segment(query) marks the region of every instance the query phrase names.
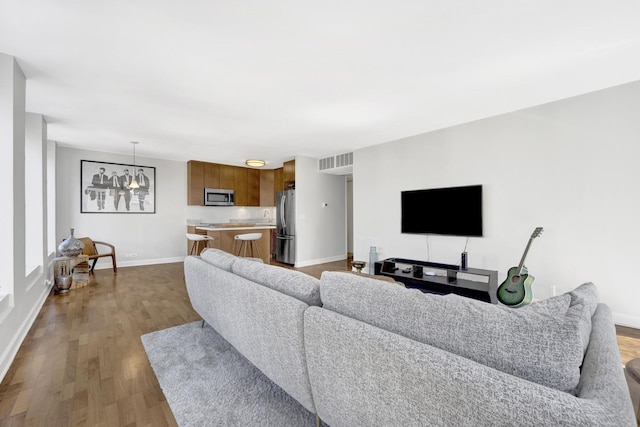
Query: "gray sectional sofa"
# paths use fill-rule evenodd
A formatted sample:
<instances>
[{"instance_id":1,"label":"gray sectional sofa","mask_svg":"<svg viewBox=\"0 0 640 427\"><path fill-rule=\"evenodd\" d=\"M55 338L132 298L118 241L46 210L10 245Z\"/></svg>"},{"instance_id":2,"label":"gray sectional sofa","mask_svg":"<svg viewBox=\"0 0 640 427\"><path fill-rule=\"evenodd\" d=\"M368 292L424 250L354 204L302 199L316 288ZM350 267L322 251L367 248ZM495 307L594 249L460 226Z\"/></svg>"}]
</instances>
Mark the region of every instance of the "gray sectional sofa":
<instances>
[{"instance_id":1,"label":"gray sectional sofa","mask_svg":"<svg viewBox=\"0 0 640 427\"><path fill-rule=\"evenodd\" d=\"M325 272L319 280L302 273L238 257L210 248L198 256L185 259L185 280L192 305L202 318L277 385L330 426L636 426L610 311L606 305L599 303L595 285L586 283L574 291L515 310L454 295L434 295L347 273Z\"/></svg>"}]
</instances>

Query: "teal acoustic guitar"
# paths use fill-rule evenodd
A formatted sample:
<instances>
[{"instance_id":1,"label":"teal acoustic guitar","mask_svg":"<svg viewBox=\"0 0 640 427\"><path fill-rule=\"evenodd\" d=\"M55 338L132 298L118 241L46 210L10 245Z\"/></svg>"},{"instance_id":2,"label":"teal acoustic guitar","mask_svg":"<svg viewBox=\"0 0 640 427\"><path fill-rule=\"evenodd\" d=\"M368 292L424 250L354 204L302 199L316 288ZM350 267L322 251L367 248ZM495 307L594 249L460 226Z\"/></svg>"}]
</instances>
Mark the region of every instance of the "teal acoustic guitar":
<instances>
[{"instance_id":1,"label":"teal acoustic guitar","mask_svg":"<svg viewBox=\"0 0 640 427\"><path fill-rule=\"evenodd\" d=\"M529 304L532 300L531 286L535 279L533 276L529 275L524 263L526 257L533 239L539 237L543 231L543 227L537 227L533 232L526 247L518 267L511 267L508 271L506 280L500 285L497 291L498 300L502 303L509 306L518 307Z\"/></svg>"}]
</instances>

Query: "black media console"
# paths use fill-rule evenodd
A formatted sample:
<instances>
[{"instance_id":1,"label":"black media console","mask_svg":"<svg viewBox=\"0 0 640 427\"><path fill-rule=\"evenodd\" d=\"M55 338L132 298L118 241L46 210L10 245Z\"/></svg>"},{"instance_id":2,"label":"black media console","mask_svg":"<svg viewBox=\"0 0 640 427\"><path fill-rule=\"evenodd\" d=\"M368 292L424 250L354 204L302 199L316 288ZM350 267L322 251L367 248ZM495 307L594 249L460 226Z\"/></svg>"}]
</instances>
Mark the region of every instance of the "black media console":
<instances>
[{"instance_id":1,"label":"black media console","mask_svg":"<svg viewBox=\"0 0 640 427\"><path fill-rule=\"evenodd\" d=\"M452 265L400 258L390 258L374 263L375 274L390 277L397 281L402 283L408 288L415 288L424 292L440 294L448 294L452 293L490 303L497 304L497 271L473 268L461 269L456 265Z\"/></svg>"}]
</instances>

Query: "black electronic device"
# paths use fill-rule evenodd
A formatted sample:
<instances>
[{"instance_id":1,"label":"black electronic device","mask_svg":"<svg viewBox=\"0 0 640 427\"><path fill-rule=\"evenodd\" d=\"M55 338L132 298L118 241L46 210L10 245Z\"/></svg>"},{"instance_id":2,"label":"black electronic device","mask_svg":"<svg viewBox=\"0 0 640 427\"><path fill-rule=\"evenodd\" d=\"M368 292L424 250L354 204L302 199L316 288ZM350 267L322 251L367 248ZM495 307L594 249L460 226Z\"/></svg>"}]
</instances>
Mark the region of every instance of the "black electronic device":
<instances>
[{"instance_id":1,"label":"black electronic device","mask_svg":"<svg viewBox=\"0 0 640 427\"><path fill-rule=\"evenodd\" d=\"M466 270L467 268L467 252L462 252L461 255L461 268L462 270Z\"/></svg>"},{"instance_id":2,"label":"black electronic device","mask_svg":"<svg viewBox=\"0 0 640 427\"><path fill-rule=\"evenodd\" d=\"M451 235L473 237L483 237L482 194L482 184L469 186L414 190L401 192L401 233L410 234L428 234Z\"/></svg>"},{"instance_id":3,"label":"black electronic device","mask_svg":"<svg viewBox=\"0 0 640 427\"><path fill-rule=\"evenodd\" d=\"M423 267L418 265L414 265L413 268L413 276L416 277L422 277L423 275Z\"/></svg>"},{"instance_id":4,"label":"black electronic device","mask_svg":"<svg viewBox=\"0 0 640 427\"><path fill-rule=\"evenodd\" d=\"M457 279L457 274L455 270L447 270L447 282L450 283L456 283Z\"/></svg>"},{"instance_id":5,"label":"black electronic device","mask_svg":"<svg viewBox=\"0 0 640 427\"><path fill-rule=\"evenodd\" d=\"M397 270L397 269L394 262L384 261L382 269L383 272L393 272Z\"/></svg>"}]
</instances>

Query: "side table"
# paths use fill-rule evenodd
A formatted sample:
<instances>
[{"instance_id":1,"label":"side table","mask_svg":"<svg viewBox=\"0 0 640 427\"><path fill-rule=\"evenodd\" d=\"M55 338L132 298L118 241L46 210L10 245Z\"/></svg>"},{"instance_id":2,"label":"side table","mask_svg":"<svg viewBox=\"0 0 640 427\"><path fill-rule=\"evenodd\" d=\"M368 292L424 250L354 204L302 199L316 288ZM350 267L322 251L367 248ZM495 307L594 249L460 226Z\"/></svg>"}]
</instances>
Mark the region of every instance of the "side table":
<instances>
[{"instance_id":1,"label":"side table","mask_svg":"<svg viewBox=\"0 0 640 427\"><path fill-rule=\"evenodd\" d=\"M54 288L57 293L65 293L72 289L83 287L89 284L89 270L88 255L80 255L76 257L57 257L53 259L53 268Z\"/></svg>"}]
</instances>

